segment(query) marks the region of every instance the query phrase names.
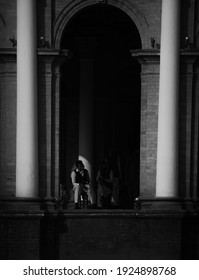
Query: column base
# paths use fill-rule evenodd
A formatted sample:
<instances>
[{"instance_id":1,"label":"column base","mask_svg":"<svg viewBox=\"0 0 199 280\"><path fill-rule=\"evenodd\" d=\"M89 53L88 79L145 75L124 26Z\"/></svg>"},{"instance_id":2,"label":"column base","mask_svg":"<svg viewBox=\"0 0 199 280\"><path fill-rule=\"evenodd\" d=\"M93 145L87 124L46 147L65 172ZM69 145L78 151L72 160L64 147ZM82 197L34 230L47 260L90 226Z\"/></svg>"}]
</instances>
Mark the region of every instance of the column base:
<instances>
[{"instance_id":1,"label":"column base","mask_svg":"<svg viewBox=\"0 0 199 280\"><path fill-rule=\"evenodd\" d=\"M153 213L176 214L197 213L199 210L199 205L198 201L195 201L191 199L172 198L166 197L168 198L163 197L153 198L143 198L143 197L139 199L140 207L140 211L142 212Z\"/></svg>"},{"instance_id":2,"label":"column base","mask_svg":"<svg viewBox=\"0 0 199 280\"><path fill-rule=\"evenodd\" d=\"M42 200L39 198L25 198L9 197L5 197L0 199L0 212L7 213L20 212L18 213L24 212L22 213L33 212L40 212L41 208L41 204Z\"/></svg>"},{"instance_id":3,"label":"column base","mask_svg":"<svg viewBox=\"0 0 199 280\"><path fill-rule=\"evenodd\" d=\"M38 213L42 213L47 211L53 212L57 210L56 208L56 204L53 200L52 198L27 198L9 197L3 197L5 198L0 198L0 213L7 214L13 213L17 213L26 214L33 213L37 214Z\"/></svg>"}]
</instances>

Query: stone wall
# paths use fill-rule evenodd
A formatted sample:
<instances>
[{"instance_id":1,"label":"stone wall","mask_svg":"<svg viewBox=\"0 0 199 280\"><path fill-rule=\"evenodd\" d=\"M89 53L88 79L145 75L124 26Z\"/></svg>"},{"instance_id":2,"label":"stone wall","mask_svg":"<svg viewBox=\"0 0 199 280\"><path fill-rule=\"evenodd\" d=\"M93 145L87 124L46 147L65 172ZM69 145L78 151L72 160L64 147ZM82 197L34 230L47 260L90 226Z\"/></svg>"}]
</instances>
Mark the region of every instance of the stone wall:
<instances>
[{"instance_id":1,"label":"stone wall","mask_svg":"<svg viewBox=\"0 0 199 280\"><path fill-rule=\"evenodd\" d=\"M123 259L138 259L151 260L155 259L159 260L168 259L198 259L199 255L199 239L198 216L186 215L161 215L137 214L131 211L118 212L82 212L61 213L13 214L1 215L0 220L0 259L66 259L70 260L93 259L108 259L112 260Z\"/></svg>"}]
</instances>

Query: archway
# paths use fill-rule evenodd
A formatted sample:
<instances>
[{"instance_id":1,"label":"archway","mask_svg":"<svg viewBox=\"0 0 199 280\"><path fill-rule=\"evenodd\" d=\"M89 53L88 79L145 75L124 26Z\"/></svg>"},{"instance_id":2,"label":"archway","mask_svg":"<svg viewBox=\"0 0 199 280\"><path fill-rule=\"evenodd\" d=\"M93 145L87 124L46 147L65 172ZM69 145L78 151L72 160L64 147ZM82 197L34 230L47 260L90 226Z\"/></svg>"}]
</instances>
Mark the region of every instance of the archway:
<instances>
[{"instance_id":1,"label":"archway","mask_svg":"<svg viewBox=\"0 0 199 280\"><path fill-rule=\"evenodd\" d=\"M140 137L140 97L141 93L140 84L140 65L130 56L130 49L141 49L141 41L138 30L130 18L121 10L112 6L106 5L92 5L82 10L74 16L67 25L63 33L61 43L61 48L66 49L70 49L73 54L73 58L65 63L62 67L61 71L62 75L60 101L61 99L60 116L60 180L63 185L70 186L70 175L71 169L79 154L79 139L84 132L80 131L81 122L80 95L81 91L90 91L90 95L88 101L92 110L87 118L90 127L88 132L85 124L85 133L91 133L87 150L92 150L91 157L93 157L92 168L92 175L94 184L98 168L108 149L112 147L117 150L120 157L122 176L120 194L120 203L123 208L131 207L133 198L138 195L139 189L139 159ZM82 86L81 77L88 80ZM92 70L89 70L92 63Z\"/></svg>"}]
</instances>

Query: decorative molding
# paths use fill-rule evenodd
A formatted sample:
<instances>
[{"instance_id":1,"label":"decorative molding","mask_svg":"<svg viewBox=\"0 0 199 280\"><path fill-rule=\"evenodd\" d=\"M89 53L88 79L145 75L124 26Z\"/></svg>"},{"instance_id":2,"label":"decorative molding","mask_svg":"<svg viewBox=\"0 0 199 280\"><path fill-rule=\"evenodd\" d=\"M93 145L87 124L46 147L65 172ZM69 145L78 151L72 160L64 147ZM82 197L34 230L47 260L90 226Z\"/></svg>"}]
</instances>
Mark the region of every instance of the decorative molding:
<instances>
[{"instance_id":1,"label":"decorative molding","mask_svg":"<svg viewBox=\"0 0 199 280\"><path fill-rule=\"evenodd\" d=\"M72 57L72 53L67 49L37 49L37 55L40 57L48 59L59 58L65 59L63 58L69 59ZM3 48L1 49L0 50L0 63L3 62L11 62L16 61L17 51L16 49L10 48Z\"/></svg>"},{"instance_id":2,"label":"decorative molding","mask_svg":"<svg viewBox=\"0 0 199 280\"><path fill-rule=\"evenodd\" d=\"M159 63L160 59L160 51L155 49L141 49L139 50L130 50L131 56L137 60L140 64L145 64L149 63L151 64L155 64Z\"/></svg>"},{"instance_id":3,"label":"decorative molding","mask_svg":"<svg viewBox=\"0 0 199 280\"><path fill-rule=\"evenodd\" d=\"M143 212L151 214L155 213L158 214L168 214L175 215L194 214L198 213L198 202L193 200L194 199L185 199L169 197L167 198L162 197L158 198L140 198L141 210L141 212Z\"/></svg>"},{"instance_id":4,"label":"decorative molding","mask_svg":"<svg viewBox=\"0 0 199 280\"><path fill-rule=\"evenodd\" d=\"M73 16L79 12L80 11L89 6L100 3L99 0L84 0L86 1L74 0L76 1L71 1L68 3L63 8L58 15L54 22L53 27L53 34L54 46L59 49L61 38L61 37L66 26ZM140 10L134 5L133 5L132 1L113 0L109 0L107 1L103 1L102 5L103 4L107 4L114 7L118 8L129 16L136 26L140 35L142 43L143 44L141 45L146 44L147 38L147 34L146 29L150 28L149 27L149 24L146 19L146 18Z\"/></svg>"},{"instance_id":5,"label":"decorative molding","mask_svg":"<svg viewBox=\"0 0 199 280\"><path fill-rule=\"evenodd\" d=\"M98 0L97 2L101 4L108 4L108 0Z\"/></svg>"},{"instance_id":6,"label":"decorative molding","mask_svg":"<svg viewBox=\"0 0 199 280\"><path fill-rule=\"evenodd\" d=\"M159 61L160 57L161 51L157 49L139 49L135 50L130 50L131 56L136 59L141 63L153 62L154 60L154 63ZM180 55L183 60L192 61L196 61L199 57L199 49L180 49Z\"/></svg>"}]
</instances>

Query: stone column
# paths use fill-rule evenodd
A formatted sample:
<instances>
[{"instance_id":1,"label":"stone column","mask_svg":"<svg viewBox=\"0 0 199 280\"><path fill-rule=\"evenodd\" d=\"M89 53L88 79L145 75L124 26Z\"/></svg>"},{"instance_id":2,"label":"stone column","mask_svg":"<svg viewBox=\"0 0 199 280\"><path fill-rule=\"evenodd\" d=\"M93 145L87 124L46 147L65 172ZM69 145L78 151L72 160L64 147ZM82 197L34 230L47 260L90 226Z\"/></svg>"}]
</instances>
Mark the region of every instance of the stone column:
<instances>
[{"instance_id":1,"label":"stone column","mask_svg":"<svg viewBox=\"0 0 199 280\"><path fill-rule=\"evenodd\" d=\"M179 80L179 50L180 28L180 0L162 0L162 12L161 35L161 46L160 69L159 101L158 126L158 136L157 159L156 190L156 197L172 197L174 198L178 196L178 112L179 100L178 102Z\"/></svg>"},{"instance_id":2,"label":"stone column","mask_svg":"<svg viewBox=\"0 0 199 280\"><path fill-rule=\"evenodd\" d=\"M79 109L79 158L84 162L86 169L88 169L91 179L92 180L93 157L93 58L81 58L80 63L80 86Z\"/></svg>"},{"instance_id":3,"label":"stone column","mask_svg":"<svg viewBox=\"0 0 199 280\"><path fill-rule=\"evenodd\" d=\"M17 0L17 131L16 164L16 197L38 197L38 131L37 108L37 67L36 38L36 0Z\"/></svg>"}]
</instances>

